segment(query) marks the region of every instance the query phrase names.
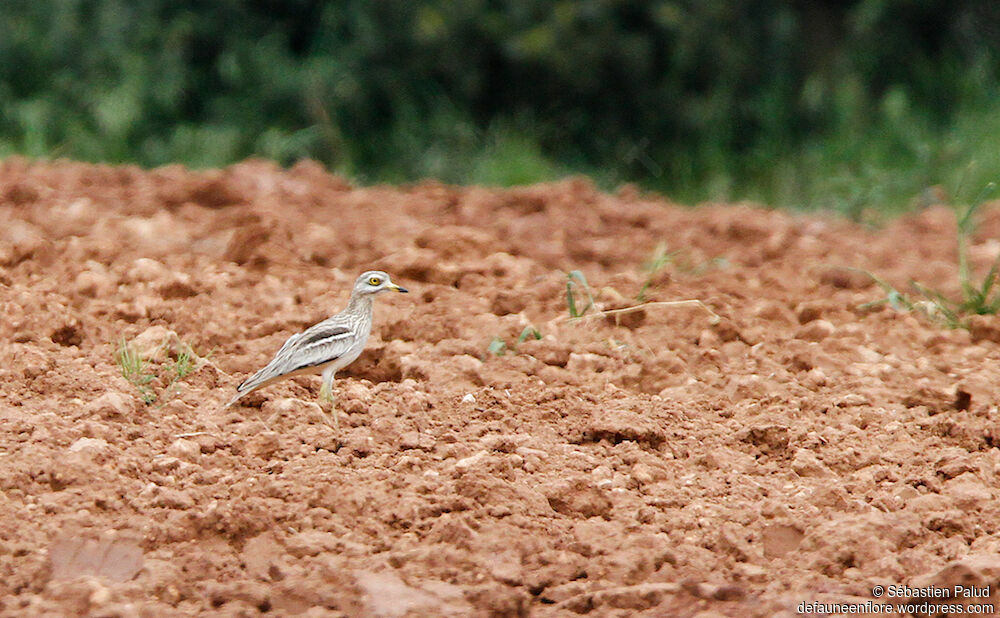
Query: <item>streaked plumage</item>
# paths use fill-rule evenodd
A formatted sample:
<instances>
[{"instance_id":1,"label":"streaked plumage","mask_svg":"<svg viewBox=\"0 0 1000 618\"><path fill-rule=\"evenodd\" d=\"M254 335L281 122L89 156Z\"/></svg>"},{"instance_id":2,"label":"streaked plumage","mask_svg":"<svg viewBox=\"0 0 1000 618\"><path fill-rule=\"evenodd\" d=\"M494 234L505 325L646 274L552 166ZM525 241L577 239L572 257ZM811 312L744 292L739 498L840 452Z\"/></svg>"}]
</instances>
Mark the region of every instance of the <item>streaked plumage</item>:
<instances>
[{"instance_id":1,"label":"streaked plumage","mask_svg":"<svg viewBox=\"0 0 1000 618\"><path fill-rule=\"evenodd\" d=\"M387 274L381 271L368 271L359 276L354 285L348 305L343 311L288 338L268 364L237 387L237 395L225 405L230 406L249 393L283 379L302 374L323 374L323 384L321 395L329 396L335 373L357 359L367 343L371 330L373 318L373 303L375 295L388 290L403 292L408 290L393 283Z\"/></svg>"}]
</instances>

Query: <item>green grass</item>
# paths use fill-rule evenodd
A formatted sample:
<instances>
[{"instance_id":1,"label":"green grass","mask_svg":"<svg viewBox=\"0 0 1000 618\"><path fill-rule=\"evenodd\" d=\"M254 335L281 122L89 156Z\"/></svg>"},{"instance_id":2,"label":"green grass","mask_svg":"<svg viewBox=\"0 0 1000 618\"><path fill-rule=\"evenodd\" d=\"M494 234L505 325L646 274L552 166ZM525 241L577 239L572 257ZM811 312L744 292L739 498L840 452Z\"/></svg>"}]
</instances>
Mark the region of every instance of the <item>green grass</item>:
<instances>
[{"instance_id":1,"label":"green grass","mask_svg":"<svg viewBox=\"0 0 1000 618\"><path fill-rule=\"evenodd\" d=\"M487 347L487 352L496 356L503 356L507 350L506 342L500 336L495 336L490 342Z\"/></svg>"},{"instance_id":2,"label":"green grass","mask_svg":"<svg viewBox=\"0 0 1000 618\"><path fill-rule=\"evenodd\" d=\"M144 403L148 405L156 401L157 396L149 384L157 377L148 371L147 361L133 348L127 342L124 337L119 340L115 355L115 360L119 367L124 378L137 388Z\"/></svg>"},{"instance_id":3,"label":"green grass","mask_svg":"<svg viewBox=\"0 0 1000 618\"><path fill-rule=\"evenodd\" d=\"M567 273L566 291L567 309L571 318L579 318L585 314L594 307L595 302L589 285L584 274L577 269ZM587 303L580 309L577 303L577 289L581 295L581 300L586 299Z\"/></svg>"},{"instance_id":4,"label":"green grass","mask_svg":"<svg viewBox=\"0 0 1000 618\"><path fill-rule=\"evenodd\" d=\"M114 355L115 362L119 367L124 378L138 390L144 403L150 405L157 401L162 405L175 395L180 382L190 375L197 369L200 360L189 345L181 344L173 359L154 366L122 337L118 342ZM163 388L157 389L155 385L164 383Z\"/></svg>"},{"instance_id":5,"label":"green grass","mask_svg":"<svg viewBox=\"0 0 1000 618\"><path fill-rule=\"evenodd\" d=\"M976 315L996 315L1000 309L1000 255L996 258L987 272L980 280L973 271L968 260L968 248L970 239L975 230L977 213L986 199L996 191L996 184L991 181L967 207L956 209L957 229L958 279L960 294L958 299L949 298L939 291L928 287L916 281L910 281L911 293L902 292L875 274L865 271L886 294L884 298L862 305L862 309L885 304L897 311L920 313L930 320L949 328L969 328L969 317Z\"/></svg>"},{"instance_id":6,"label":"green grass","mask_svg":"<svg viewBox=\"0 0 1000 618\"><path fill-rule=\"evenodd\" d=\"M670 264L674 259L678 255L679 251L668 251L666 242L660 242L657 246L650 260L643 265L642 270L646 273L646 277L635 299L640 303L646 300L646 292L652 284L656 275Z\"/></svg>"},{"instance_id":7,"label":"green grass","mask_svg":"<svg viewBox=\"0 0 1000 618\"><path fill-rule=\"evenodd\" d=\"M496 356L504 356L508 351L512 351L516 352L519 345L530 339L540 340L543 334L534 327L530 325L525 327L512 345L509 347L503 337L496 336L491 340L487 346L487 354L492 354Z\"/></svg>"},{"instance_id":8,"label":"green grass","mask_svg":"<svg viewBox=\"0 0 1000 618\"><path fill-rule=\"evenodd\" d=\"M534 327L529 325L524 328L519 336L517 340L517 344L520 344L527 340L527 339L532 338L536 340L540 340L542 338L542 334Z\"/></svg>"}]
</instances>

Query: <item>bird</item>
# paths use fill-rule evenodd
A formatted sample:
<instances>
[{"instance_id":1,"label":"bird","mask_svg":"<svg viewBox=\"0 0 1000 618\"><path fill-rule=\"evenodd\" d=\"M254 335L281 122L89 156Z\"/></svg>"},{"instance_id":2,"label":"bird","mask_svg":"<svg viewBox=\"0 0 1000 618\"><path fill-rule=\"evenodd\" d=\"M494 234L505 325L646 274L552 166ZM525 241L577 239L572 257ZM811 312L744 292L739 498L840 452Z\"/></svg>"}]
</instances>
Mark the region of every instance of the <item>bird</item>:
<instances>
[{"instance_id":1,"label":"bird","mask_svg":"<svg viewBox=\"0 0 1000 618\"><path fill-rule=\"evenodd\" d=\"M357 359L365 347L370 335L373 319L373 303L376 296L387 291L407 293L407 289L394 283L386 272L371 270L360 275L355 281L350 298L344 310L288 338L270 361L261 369L248 378L237 387L237 394L223 407L228 408L250 393L279 381L298 375L311 374L321 374L323 380L319 399L329 401L333 409L332 384L336 373Z\"/></svg>"}]
</instances>

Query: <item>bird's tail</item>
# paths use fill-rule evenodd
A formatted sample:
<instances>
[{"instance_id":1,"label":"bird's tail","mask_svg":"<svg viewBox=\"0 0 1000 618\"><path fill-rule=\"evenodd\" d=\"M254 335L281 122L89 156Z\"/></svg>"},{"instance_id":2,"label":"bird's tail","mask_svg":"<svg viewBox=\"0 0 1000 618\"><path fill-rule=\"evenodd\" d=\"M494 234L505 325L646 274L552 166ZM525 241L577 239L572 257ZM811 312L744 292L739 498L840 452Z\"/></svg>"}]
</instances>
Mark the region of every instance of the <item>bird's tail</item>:
<instances>
[{"instance_id":1,"label":"bird's tail","mask_svg":"<svg viewBox=\"0 0 1000 618\"><path fill-rule=\"evenodd\" d=\"M250 391L239 392L239 390L236 395L226 403L223 407L223 409L229 408L246 395L249 394Z\"/></svg>"},{"instance_id":2,"label":"bird's tail","mask_svg":"<svg viewBox=\"0 0 1000 618\"><path fill-rule=\"evenodd\" d=\"M227 408L233 405L245 396L258 389L270 384L283 376L279 375L277 376L273 375L273 371L269 365L248 378L237 387L237 393L223 408Z\"/></svg>"}]
</instances>

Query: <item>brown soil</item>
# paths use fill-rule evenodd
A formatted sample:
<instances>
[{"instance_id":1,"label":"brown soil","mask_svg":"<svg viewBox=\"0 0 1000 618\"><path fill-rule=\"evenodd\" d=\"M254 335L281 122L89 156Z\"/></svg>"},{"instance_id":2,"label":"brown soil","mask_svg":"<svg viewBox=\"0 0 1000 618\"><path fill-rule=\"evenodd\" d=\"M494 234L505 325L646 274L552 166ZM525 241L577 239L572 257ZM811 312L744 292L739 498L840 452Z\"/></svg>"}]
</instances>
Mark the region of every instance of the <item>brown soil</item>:
<instances>
[{"instance_id":1,"label":"brown soil","mask_svg":"<svg viewBox=\"0 0 1000 618\"><path fill-rule=\"evenodd\" d=\"M513 190L424 185L357 188L309 163L284 171L259 160L201 174L174 167L151 171L10 159L0 163L0 467L0 611L5 615L254 615L615 615L791 615L802 600L870 599L872 585L973 582L1000 590L1000 424L998 420L1000 322L984 317L969 331L943 329L918 316L858 306L884 294L850 266L867 269L902 287L911 278L955 292L954 222L950 210L934 207L875 231L834 219L726 205L687 209L628 188L607 196L582 179ZM316 404L318 378L298 378L258 391L232 410L219 409L243 377L266 362L287 336L341 309L356 274L377 266L413 292L380 298L370 348L336 383L340 428ZM678 254L650 280L647 300L701 299L724 318L715 326L699 308L654 306L614 318L567 322L566 271L582 270L604 310L631 306L647 278L641 268L661 243ZM971 252L980 268L998 252L1000 209L989 209ZM137 387L124 378L114 356L122 336L148 357ZM198 356L191 374L176 371L186 345ZM496 336L507 345L502 356L486 351ZM517 344L527 325L542 334Z\"/></svg>"}]
</instances>

